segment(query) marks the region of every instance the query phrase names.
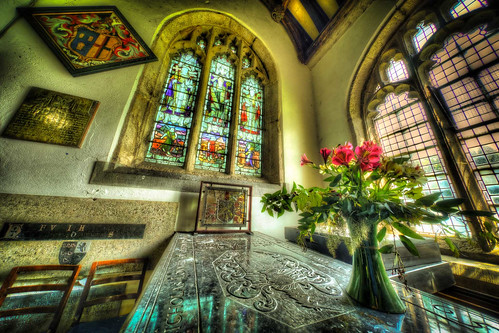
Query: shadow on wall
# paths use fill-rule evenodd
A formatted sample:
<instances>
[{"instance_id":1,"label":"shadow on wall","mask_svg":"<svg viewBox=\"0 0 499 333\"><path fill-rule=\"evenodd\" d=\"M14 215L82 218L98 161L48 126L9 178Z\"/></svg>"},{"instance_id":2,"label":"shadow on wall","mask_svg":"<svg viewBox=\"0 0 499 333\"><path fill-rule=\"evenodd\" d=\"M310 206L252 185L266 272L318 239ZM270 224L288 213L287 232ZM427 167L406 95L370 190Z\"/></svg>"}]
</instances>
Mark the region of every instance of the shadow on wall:
<instances>
[{"instance_id":1,"label":"shadow on wall","mask_svg":"<svg viewBox=\"0 0 499 333\"><path fill-rule=\"evenodd\" d=\"M175 231L186 232L191 232L195 231L196 220L198 205L199 193L187 192L181 192L179 200L178 214L177 219L177 223Z\"/></svg>"}]
</instances>

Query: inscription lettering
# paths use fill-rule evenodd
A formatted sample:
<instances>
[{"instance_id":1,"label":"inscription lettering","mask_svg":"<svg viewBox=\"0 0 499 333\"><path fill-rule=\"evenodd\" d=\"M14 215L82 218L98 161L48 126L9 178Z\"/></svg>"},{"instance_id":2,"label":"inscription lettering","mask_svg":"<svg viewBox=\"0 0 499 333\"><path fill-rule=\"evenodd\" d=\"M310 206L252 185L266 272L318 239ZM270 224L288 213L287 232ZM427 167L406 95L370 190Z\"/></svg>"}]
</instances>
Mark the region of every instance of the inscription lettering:
<instances>
[{"instance_id":1,"label":"inscription lettering","mask_svg":"<svg viewBox=\"0 0 499 333\"><path fill-rule=\"evenodd\" d=\"M76 239L126 239L143 238L145 228L145 224L105 224L59 223L55 224L35 223L4 223L3 227L0 231L0 240L53 240Z\"/></svg>"}]
</instances>

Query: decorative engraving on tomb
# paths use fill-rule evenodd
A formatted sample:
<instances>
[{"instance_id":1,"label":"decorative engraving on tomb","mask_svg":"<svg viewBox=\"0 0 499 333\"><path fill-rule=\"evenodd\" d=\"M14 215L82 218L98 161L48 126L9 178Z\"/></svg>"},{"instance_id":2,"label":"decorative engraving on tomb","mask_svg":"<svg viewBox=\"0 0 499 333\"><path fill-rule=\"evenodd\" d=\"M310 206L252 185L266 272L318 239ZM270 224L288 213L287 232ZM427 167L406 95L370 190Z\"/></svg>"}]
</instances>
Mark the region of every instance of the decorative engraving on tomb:
<instances>
[{"instance_id":1,"label":"decorative engraving on tomb","mask_svg":"<svg viewBox=\"0 0 499 333\"><path fill-rule=\"evenodd\" d=\"M212 263L225 296L263 313L291 327L296 328L335 317L352 311L351 304L342 291L340 286L334 278L319 271L291 256L274 252L258 251L245 252L237 251L226 251Z\"/></svg>"},{"instance_id":2,"label":"decorative engraving on tomb","mask_svg":"<svg viewBox=\"0 0 499 333\"><path fill-rule=\"evenodd\" d=\"M1 136L11 138L57 144L76 147L81 147L92 120L100 102L92 100L35 87L33 87L29 92L27 96Z\"/></svg>"},{"instance_id":3,"label":"decorative engraving on tomb","mask_svg":"<svg viewBox=\"0 0 499 333\"><path fill-rule=\"evenodd\" d=\"M54 240L77 239L132 239L143 238L146 224L95 224L73 223L4 223L2 230L0 232L0 240L7 241L30 240Z\"/></svg>"}]
</instances>

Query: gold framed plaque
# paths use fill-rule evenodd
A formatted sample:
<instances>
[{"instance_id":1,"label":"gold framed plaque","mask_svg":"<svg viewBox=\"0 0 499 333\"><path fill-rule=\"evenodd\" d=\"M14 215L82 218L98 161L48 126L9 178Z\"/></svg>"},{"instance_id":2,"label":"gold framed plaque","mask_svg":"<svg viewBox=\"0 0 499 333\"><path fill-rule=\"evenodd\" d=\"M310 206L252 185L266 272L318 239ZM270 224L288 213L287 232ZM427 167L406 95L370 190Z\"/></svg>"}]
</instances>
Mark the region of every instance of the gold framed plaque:
<instances>
[{"instance_id":1,"label":"gold framed plaque","mask_svg":"<svg viewBox=\"0 0 499 333\"><path fill-rule=\"evenodd\" d=\"M2 134L3 137L48 143L77 147L81 147L92 120L100 103L97 101L61 93L41 88L33 87L30 91L20 107Z\"/></svg>"}]
</instances>

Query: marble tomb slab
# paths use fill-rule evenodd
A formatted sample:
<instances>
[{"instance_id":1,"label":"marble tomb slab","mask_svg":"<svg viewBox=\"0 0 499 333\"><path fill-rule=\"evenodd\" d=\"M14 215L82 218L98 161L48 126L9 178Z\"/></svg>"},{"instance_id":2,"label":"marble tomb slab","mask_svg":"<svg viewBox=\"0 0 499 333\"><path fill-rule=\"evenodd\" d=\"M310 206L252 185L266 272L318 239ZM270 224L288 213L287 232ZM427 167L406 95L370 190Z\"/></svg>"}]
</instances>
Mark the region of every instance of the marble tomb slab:
<instances>
[{"instance_id":1,"label":"marble tomb slab","mask_svg":"<svg viewBox=\"0 0 499 333\"><path fill-rule=\"evenodd\" d=\"M420 291L405 288L402 284L392 282L407 306L407 312L401 315L383 313L356 305L345 293L351 270L351 265L313 251L304 252L298 245L256 232L252 235L244 234L176 234L158 264L145 291L124 325L122 332L401 332L499 332L499 323L497 319Z\"/></svg>"}]
</instances>

